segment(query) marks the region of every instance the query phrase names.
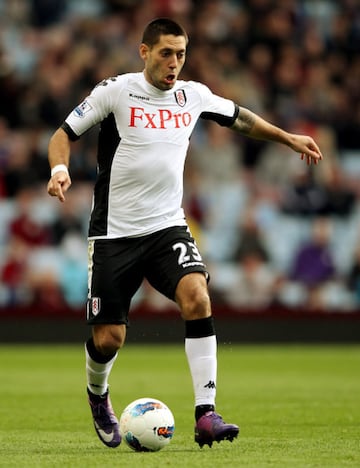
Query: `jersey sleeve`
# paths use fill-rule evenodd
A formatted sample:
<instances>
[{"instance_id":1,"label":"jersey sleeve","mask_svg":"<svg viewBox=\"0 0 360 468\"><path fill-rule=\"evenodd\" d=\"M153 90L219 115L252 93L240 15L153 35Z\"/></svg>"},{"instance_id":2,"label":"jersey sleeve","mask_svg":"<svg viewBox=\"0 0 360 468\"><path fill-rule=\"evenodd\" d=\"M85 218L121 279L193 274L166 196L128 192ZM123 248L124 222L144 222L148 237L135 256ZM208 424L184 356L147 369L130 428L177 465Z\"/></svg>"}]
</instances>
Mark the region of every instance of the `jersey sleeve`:
<instances>
[{"instance_id":1,"label":"jersey sleeve","mask_svg":"<svg viewBox=\"0 0 360 468\"><path fill-rule=\"evenodd\" d=\"M111 113L119 91L119 80L116 78L110 78L99 83L92 91L67 117L61 127L68 135L71 141L75 141L88 130L102 121Z\"/></svg>"},{"instance_id":2,"label":"jersey sleeve","mask_svg":"<svg viewBox=\"0 0 360 468\"><path fill-rule=\"evenodd\" d=\"M212 120L222 126L231 127L234 123L238 115L239 111L239 106L231 100L217 95L211 92L211 91L206 85L198 84L199 89L202 97L203 106L203 110L200 115L200 118L207 120Z\"/></svg>"}]
</instances>

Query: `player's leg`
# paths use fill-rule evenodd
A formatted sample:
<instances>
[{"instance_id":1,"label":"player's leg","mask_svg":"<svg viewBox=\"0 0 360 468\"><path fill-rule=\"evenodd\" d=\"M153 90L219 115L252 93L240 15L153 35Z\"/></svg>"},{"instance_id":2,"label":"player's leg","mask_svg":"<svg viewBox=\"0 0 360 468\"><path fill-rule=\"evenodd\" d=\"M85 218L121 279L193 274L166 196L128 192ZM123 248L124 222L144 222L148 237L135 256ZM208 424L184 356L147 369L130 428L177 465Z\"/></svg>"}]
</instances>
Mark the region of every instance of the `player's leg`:
<instances>
[{"instance_id":1,"label":"player's leg","mask_svg":"<svg viewBox=\"0 0 360 468\"><path fill-rule=\"evenodd\" d=\"M141 274L136 266L137 247L131 243L114 240L110 241L102 240L94 242L89 242L89 297L87 307L87 318L88 324L92 325L92 335L85 345L87 388L88 398L97 435L104 444L110 447L117 447L121 442L118 421L113 410L109 394L108 380L119 350L124 344L126 336L126 329L131 298L141 284L142 279Z\"/></svg>"},{"instance_id":2,"label":"player's leg","mask_svg":"<svg viewBox=\"0 0 360 468\"><path fill-rule=\"evenodd\" d=\"M175 299L180 308L182 317L185 322L185 349L193 381L195 397L196 415L196 420L207 411L214 410L215 405L217 370L217 344L213 318L211 314L211 309L209 296L205 277L203 273L196 272L187 274L181 278L177 286L175 294Z\"/></svg>"},{"instance_id":3,"label":"player's leg","mask_svg":"<svg viewBox=\"0 0 360 468\"><path fill-rule=\"evenodd\" d=\"M118 446L121 442L118 420L115 415L112 405L109 393L108 379L117 356L117 351L124 344L126 330L125 325L106 325L93 325L92 336L85 344L87 386L88 399L92 414L95 429L101 441L106 445L113 448Z\"/></svg>"},{"instance_id":4,"label":"player's leg","mask_svg":"<svg viewBox=\"0 0 360 468\"><path fill-rule=\"evenodd\" d=\"M217 342L213 318L211 314L211 308L206 279L202 273L191 273L181 278L176 289L175 298L180 307L182 316L185 322L185 348L193 383L195 399L195 440L201 447L205 444L212 445L213 441L232 440L238 435L239 430L238 426L231 424L226 424L215 411L215 403L217 379Z\"/></svg>"},{"instance_id":5,"label":"player's leg","mask_svg":"<svg viewBox=\"0 0 360 468\"><path fill-rule=\"evenodd\" d=\"M169 229L157 234L147 249L148 254L146 276L150 283L164 295L178 303L185 323L185 347L194 388L195 398L196 436L195 440L202 446L206 443L211 445L213 440L233 439L238 434L239 428L234 425L226 425L214 411L215 407L217 364L217 347L215 330L207 284L207 275L206 268L194 240L186 227L179 227Z\"/></svg>"},{"instance_id":6,"label":"player's leg","mask_svg":"<svg viewBox=\"0 0 360 468\"><path fill-rule=\"evenodd\" d=\"M104 395L108 389L108 379L117 356L118 350L122 347L125 342L126 332L126 326L123 324L101 324L92 326L92 337L85 343L87 385L89 390L96 395Z\"/></svg>"}]
</instances>

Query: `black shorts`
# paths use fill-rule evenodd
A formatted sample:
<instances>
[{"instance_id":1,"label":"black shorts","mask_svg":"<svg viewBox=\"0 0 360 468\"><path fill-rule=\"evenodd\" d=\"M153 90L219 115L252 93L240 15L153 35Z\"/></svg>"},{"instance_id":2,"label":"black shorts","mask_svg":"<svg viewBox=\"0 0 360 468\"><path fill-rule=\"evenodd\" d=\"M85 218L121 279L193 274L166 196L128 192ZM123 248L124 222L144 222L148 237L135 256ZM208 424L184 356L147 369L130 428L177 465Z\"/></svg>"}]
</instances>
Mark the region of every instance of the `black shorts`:
<instances>
[{"instance_id":1,"label":"black shorts","mask_svg":"<svg viewBox=\"0 0 360 468\"><path fill-rule=\"evenodd\" d=\"M202 272L207 276L206 268L194 240L186 226L168 228L146 236L134 238L106 239L89 240L89 297L87 303L87 323L92 324L128 324L128 315L132 298L140 286L145 277L153 287L168 298L174 301L175 291L179 280L185 275L192 272Z\"/></svg>"}]
</instances>

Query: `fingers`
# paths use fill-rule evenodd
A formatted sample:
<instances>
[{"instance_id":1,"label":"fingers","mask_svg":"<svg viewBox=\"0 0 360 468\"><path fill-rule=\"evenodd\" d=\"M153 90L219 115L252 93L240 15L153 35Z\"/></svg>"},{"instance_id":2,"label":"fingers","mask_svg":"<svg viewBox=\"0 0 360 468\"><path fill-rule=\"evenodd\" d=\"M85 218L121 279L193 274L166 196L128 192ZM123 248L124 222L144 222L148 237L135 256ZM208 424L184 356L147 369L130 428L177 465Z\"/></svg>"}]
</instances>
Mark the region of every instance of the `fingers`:
<instances>
[{"instance_id":1,"label":"fingers","mask_svg":"<svg viewBox=\"0 0 360 468\"><path fill-rule=\"evenodd\" d=\"M305 155L305 153L301 159L306 159L306 164L309 165L313 164L317 165L320 159L317 157L315 158L311 155Z\"/></svg>"},{"instance_id":2,"label":"fingers","mask_svg":"<svg viewBox=\"0 0 360 468\"><path fill-rule=\"evenodd\" d=\"M299 152L302 160L305 160L307 165L317 164L324 158L318 146L312 138L308 136L295 135L295 139L297 144L293 146L294 150Z\"/></svg>"},{"instance_id":3,"label":"fingers","mask_svg":"<svg viewBox=\"0 0 360 468\"><path fill-rule=\"evenodd\" d=\"M56 197L60 200L58 201L64 202L65 198L64 193L67 191L71 184L72 183L68 180L57 179L54 175L50 180L48 184L47 190L50 196Z\"/></svg>"},{"instance_id":4,"label":"fingers","mask_svg":"<svg viewBox=\"0 0 360 468\"><path fill-rule=\"evenodd\" d=\"M320 149L314 141L312 140L308 147L309 147L309 156L312 157L314 162L316 163L324 158L323 157L323 156L320 150Z\"/></svg>"},{"instance_id":5,"label":"fingers","mask_svg":"<svg viewBox=\"0 0 360 468\"><path fill-rule=\"evenodd\" d=\"M65 197L62 190L60 183L57 190L57 195L56 195L59 200L59 201L63 202L65 201Z\"/></svg>"},{"instance_id":6,"label":"fingers","mask_svg":"<svg viewBox=\"0 0 360 468\"><path fill-rule=\"evenodd\" d=\"M65 200L64 194L63 192L60 184L59 184L54 185L53 183L52 185L50 181L48 185L48 190L47 190L50 196L56 197L62 202L66 201Z\"/></svg>"},{"instance_id":7,"label":"fingers","mask_svg":"<svg viewBox=\"0 0 360 468\"><path fill-rule=\"evenodd\" d=\"M303 160L304 161L305 160L307 165L311 165L312 161L311 158L303 153L302 153L300 157L302 161Z\"/></svg>"},{"instance_id":8,"label":"fingers","mask_svg":"<svg viewBox=\"0 0 360 468\"><path fill-rule=\"evenodd\" d=\"M314 164L318 164L323 158L323 157L319 149L316 146L315 150L311 148L309 148L307 152L302 152L300 156L302 160L306 160L306 164L309 165Z\"/></svg>"}]
</instances>

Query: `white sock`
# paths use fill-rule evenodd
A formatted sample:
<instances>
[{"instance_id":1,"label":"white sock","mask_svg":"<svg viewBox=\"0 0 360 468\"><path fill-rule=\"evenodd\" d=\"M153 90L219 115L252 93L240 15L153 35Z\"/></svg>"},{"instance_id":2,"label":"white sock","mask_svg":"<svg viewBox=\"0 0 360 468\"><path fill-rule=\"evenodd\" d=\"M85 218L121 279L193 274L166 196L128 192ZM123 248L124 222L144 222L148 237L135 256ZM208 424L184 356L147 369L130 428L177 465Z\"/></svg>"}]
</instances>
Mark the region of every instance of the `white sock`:
<instances>
[{"instance_id":1,"label":"white sock","mask_svg":"<svg viewBox=\"0 0 360 468\"><path fill-rule=\"evenodd\" d=\"M86 363L86 367L87 385L89 390L94 394L99 395L103 395L107 391L108 387L108 379L113 365L117 357L117 353L111 360L106 363L98 363L93 360L90 356L85 345Z\"/></svg>"},{"instance_id":2,"label":"white sock","mask_svg":"<svg viewBox=\"0 0 360 468\"><path fill-rule=\"evenodd\" d=\"M195 398L195 406L202 405L215 405L217 370L217 344L216 335L199 338L185 338L185 349L192 378Z\"/></svg>"}]
</instances>

